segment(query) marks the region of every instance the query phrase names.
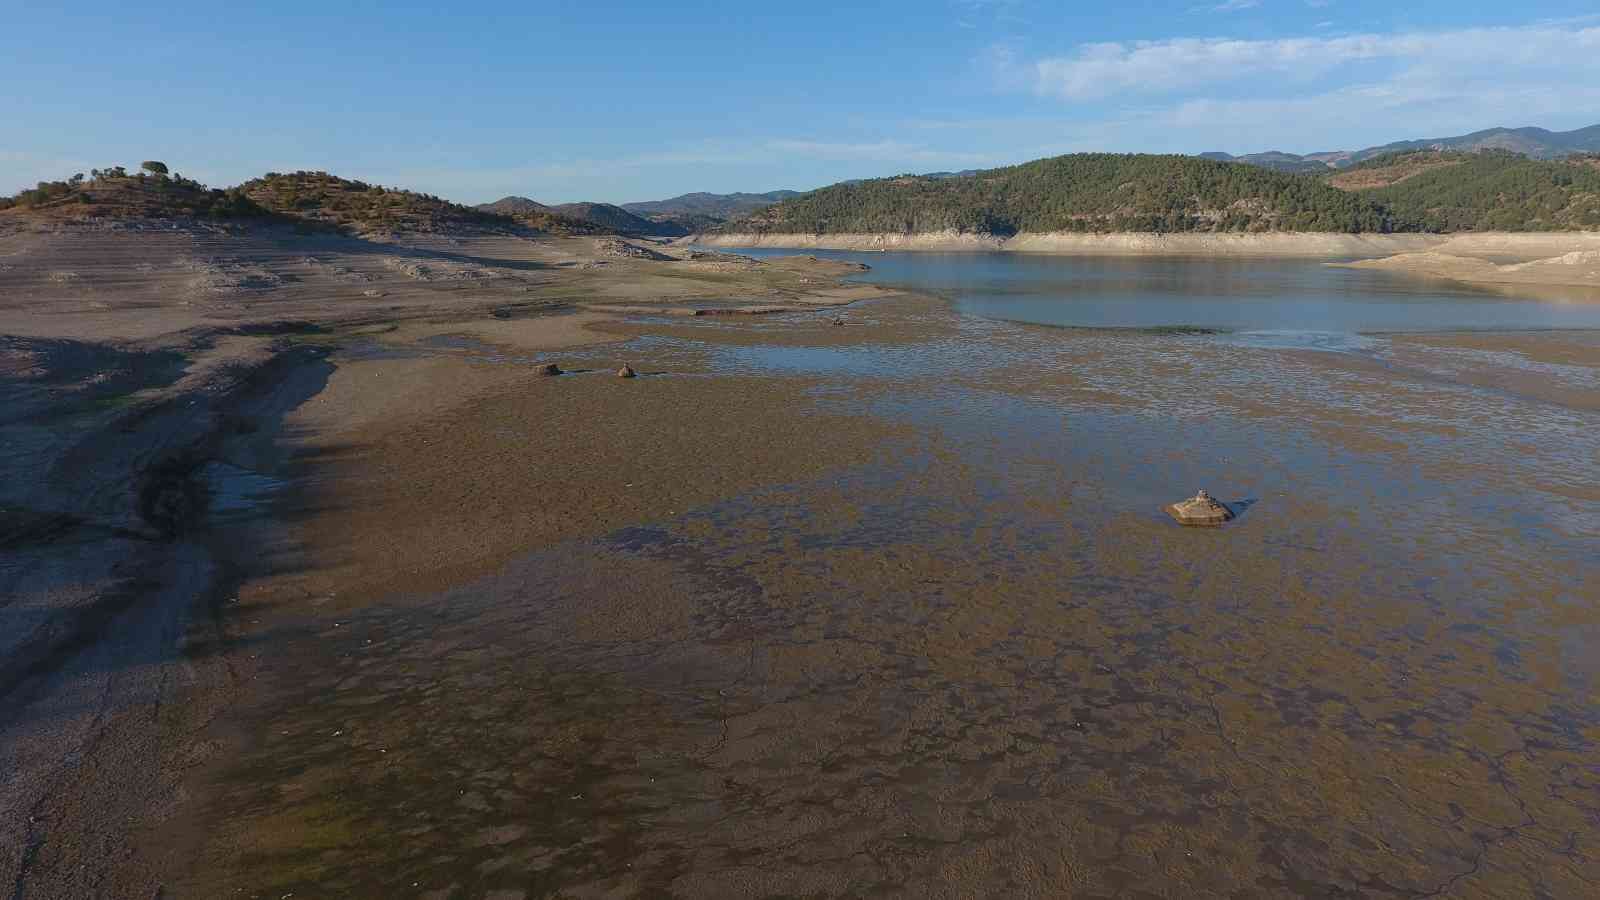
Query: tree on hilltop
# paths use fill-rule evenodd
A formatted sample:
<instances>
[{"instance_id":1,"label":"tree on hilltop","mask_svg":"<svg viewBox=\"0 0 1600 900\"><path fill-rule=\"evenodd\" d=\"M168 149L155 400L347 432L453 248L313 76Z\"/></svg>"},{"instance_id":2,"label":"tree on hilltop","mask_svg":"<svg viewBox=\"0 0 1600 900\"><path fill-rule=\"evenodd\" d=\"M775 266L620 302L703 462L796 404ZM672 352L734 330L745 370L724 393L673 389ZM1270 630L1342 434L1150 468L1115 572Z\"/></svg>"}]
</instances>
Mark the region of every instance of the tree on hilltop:
<instances>
[{"instance_id":1,"label":"tree on hilltop","mask_svg":"<svg viewBox=\"0 0 1600 900\"><path fill-rule=\"evenodd\" d=\"M165 176L169 174L169 168L164 162L151 160L148 160L141 163L140 170L159 176Z\"/></svg>"}]
</instances>

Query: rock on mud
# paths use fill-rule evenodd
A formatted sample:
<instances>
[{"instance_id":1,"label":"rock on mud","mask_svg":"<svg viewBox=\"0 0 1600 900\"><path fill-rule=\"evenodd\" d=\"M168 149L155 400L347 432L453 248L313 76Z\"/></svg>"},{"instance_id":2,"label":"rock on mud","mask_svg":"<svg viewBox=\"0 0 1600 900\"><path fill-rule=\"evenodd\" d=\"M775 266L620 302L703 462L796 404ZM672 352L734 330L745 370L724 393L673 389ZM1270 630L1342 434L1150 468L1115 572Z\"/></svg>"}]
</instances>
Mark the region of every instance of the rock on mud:
<instances>
[{"instance_id":1,"label":"rock on mud","mask_svg":"<svg viewBox=\"0 0 1600 900\"><path fill-rule=\"evenodd\" d=\"M1166 506L1165 510L1180 524L1188 526L1219 526L1235 517L1233 512L1224 504L1214 499L1204 490L1200 490L1195 497Z\"/></svg>"}]
</instances>

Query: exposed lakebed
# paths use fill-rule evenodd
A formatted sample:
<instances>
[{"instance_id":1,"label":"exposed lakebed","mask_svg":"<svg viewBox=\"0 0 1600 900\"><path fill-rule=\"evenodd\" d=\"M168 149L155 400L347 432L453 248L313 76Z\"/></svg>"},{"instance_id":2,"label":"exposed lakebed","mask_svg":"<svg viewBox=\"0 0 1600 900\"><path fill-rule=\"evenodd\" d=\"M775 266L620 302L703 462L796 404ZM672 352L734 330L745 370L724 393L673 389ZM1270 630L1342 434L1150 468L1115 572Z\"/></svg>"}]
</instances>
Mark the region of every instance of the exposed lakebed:
<instances>
[{"instance_id":1,"label":"exposed lakebed","mask_svg":"<svg viewBox=\"0 0 1600 900\"><path fill-rule=\"evenodd\" d=\"M1068 293L1017 275L985 275L983 257L846 253L876 266L869 279L936 290L952 303L906 296L824 313L617 325L629 343L563 355L563 367L609 371L620 357L674 377L537 379L370 439L348 464L369 481L339 495L340 468L323 472L325 530L400 547L504 534L564 489L569 538L534 530L525 547L452 582L338 607L338 625L289 645L257 745L221 780L226 837L195 892L244 885L250 893L444 896L1171 895L1585 896L1597 884L1599 595L1600 332L1536 330L1600 320L1600 310L1425 286L1296 262L1069 261L1089 273ZM1237 506L1239 519L1213 532L1175 527L1159 508L1202 487ZM524 362L448 342L428 349L501 372ZM1239 340L1250 332L1348 335L1348 341ZM535 491L564 452L595 460ZM620 510L595 528L577 505ZM909 271L936 267L942 286Z\"/></svg>"}]
</instances>

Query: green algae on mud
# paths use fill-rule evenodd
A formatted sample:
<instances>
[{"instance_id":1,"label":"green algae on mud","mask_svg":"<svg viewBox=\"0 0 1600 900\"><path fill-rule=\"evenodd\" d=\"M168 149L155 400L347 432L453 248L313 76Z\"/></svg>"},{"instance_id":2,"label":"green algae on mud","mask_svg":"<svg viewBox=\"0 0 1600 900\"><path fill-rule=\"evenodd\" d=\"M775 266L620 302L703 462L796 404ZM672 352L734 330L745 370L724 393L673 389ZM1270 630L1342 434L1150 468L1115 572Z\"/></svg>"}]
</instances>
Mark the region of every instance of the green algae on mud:
<instances>
[{"instance_id":1,"label":"green algae on mud","mask_svg":"<svg viewBox=\"0 0 1600 900\"><path fill-rule=\"evenodd\" d=\"M507 382L484 399L367 437L367 458L390 467L318 513L323 535L363 522L403 550L429 538L409 522L433 513L457 532L436 539L498 546L471 568L367 593L343 589L304 624L311 637L267 645L278 657L254 742L210 787L219 835L191 892L455 896L658 895L1061 894L1585 896L1596 883L1597 673L1597 498L1563 490L1591 473L1600 432L1591 409L1560 403L1589 377L1583 367L1530 370L1539 393L1488 388L1480 348L1387 340L1355 353L1245 347L1192 335L1175 361L1169 336L1047 330L976 321L903 298L862 308L875 324L849 335L802 315L751 327L673 324L627 348L673 372L644 397L612 377ZM1158 507L1203 480L1225 501L1254 500L1229 529L1199 534L1168 522ZM542 497L611 511L597 518L530 513ZM734 474L727 482L694 481L715 467ZM609 452L625 421L644 426ZM599 369L612 349L576 358Z\"/></svg>"}]
</instances>

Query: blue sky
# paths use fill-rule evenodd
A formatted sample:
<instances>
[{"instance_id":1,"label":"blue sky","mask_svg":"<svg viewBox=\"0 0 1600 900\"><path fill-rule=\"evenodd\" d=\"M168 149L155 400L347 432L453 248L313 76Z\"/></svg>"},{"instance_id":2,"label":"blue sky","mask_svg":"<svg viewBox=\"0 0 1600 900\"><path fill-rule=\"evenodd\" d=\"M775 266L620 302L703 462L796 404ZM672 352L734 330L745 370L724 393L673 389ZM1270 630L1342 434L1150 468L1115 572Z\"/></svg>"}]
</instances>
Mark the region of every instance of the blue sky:
<instances>
[{"instance_id":1,"label":"blue sky","mask_svg":"<svg viewBox=\"0 0 1600 900\"><path fill-rule=\"evenodd\" d=\"M1566 129L1600 123L1600 17L1592 0L1511 4L1453 0L1202 0L1174 3L1067 4L1010 0L908 0L875 4L556 2L485 3L469 13L441 3L53 4L0 0L0 192L96 167L162 158L181 173L221 187L269 170L318 169L475 203L517 193L547 202L645 200L691 191L807 189L847 178L988 166L1083 150L1172 152L1340 149L1510 124Z\"/></svg>"}]
</instances>

